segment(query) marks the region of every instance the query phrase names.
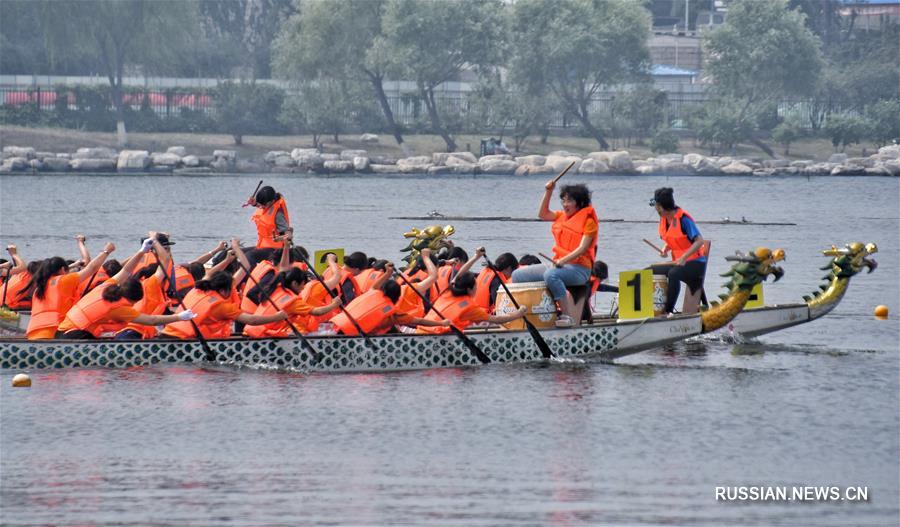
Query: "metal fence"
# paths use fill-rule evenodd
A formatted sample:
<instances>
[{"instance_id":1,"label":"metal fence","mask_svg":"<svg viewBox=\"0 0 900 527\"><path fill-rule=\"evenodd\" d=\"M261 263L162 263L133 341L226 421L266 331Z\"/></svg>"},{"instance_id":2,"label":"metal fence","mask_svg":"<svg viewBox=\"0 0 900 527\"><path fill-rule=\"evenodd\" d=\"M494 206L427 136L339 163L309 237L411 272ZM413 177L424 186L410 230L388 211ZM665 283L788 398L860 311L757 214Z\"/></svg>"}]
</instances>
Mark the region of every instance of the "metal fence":
<instances>
[{"instance_id":1,"label":"metal fence","mask_svg":"<svg viewBox=\"0 0 900 527\"><path fill-rule=\"evenodd\" d=\"M31 104L43 111L52 111L64 108L71 110L85 110L105 105L108 110L113 108L105 79L100 77L56 77L0 76L0 104L16 107ZM124 102L135 111L147 107L163 119L180 115L183 108L213 117L216 113L215 94L216 81L211 79L198 79L186 83L174 78L164 82L151 82L145 79L143 83L133 82L125 87ZM403 81L385 82L385 91L396 121L403 126L428 125L428 116L424 103L417 95L414 83ZM677 128L684 127L689 109L704 102L707 97L702 85L670 84L667 88L667 101L664 110L665 121ZM435 92L435 99L447 120L459 120L471 110L468 97L472 90L471 82L448 82ZM589 107L590 114L600 119L610 115L618 91L604 91L597 94ZM559 111L551 115L549 126L554 129L569 129L581 126L572 115ZM302 95L288 83L278 81L264 81L284 89L288 99ZM63 80L72 82L63 86L51 83Z\"/></svg>"}]
</instances>

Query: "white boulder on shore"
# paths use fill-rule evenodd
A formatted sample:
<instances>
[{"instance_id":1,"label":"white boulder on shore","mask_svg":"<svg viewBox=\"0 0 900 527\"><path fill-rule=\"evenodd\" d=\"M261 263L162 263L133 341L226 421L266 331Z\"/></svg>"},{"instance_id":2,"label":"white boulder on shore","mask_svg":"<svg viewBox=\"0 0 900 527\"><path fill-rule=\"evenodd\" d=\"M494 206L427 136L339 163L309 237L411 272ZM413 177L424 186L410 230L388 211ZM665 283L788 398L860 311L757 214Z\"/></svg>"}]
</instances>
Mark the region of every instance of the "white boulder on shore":
<instances>
[{"instance_id":1,"label":"white boulder on shore","mask_svg":"<svg viewBox=\"0 0 900 527\"><path fill-rule=\"evenodd\" d=\"M236 150L221 149L213 151L212 155L180 155L187 151L183 146L170 146L163 152L150 152L143 150L123 150L119 152L105 147L83 147L72 153L56 153L36 150L31 147L7 145L2 148L3 161L0 165L0 173L21 172L63 172L67 171L140 173L267 172L287 174L305 172L328 173L395 173L440 175L463 174L489 174L525 176L554 176L574 162L572 173L588 176L601 176L605 174L724 175L784 176L789 175L822 176L832 175L887 176L900 176L900 145L889 145L866 157L851 157L841 153L831 155L828 161L773 159L760 160L749 158L706 156L698 153L664 154L644 159L633 159L628 151L592 152L584 156L561 150L545 155L534 154L515 157L505 154L477 157L470 152L441 152L398 159L380 154L371 155L365 150L345 150L339 153L323 153L313 148L296 148L290 151L270 151L260 158L239 160Z\"/></svg>"}]
</instances>

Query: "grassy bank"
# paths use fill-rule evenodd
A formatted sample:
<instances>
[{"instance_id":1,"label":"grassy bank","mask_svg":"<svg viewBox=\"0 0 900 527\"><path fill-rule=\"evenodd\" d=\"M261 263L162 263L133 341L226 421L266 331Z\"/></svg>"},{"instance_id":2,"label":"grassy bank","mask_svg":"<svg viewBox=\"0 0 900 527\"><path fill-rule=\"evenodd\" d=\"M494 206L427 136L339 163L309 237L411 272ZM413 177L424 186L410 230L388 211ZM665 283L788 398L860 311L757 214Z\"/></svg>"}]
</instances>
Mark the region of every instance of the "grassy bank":
<instances>
[{"instance_id":1,"label":"grassy bank","mask_svg":"<svg viewBox=\"0 0 900 527\"><path fill-rule=\"evenodd\" d=\"M230 135L220 134L149 133L129 133L129 149L163 151L170 146L184 146L189 154L206 155L217 149L235 149L241 158L261 157L268 151L312 147L312 137L307 135L287 136L245 136L243 145L237 146ZM117 149L115 133L90 132L55 128L30 128L14 126L0 126L0 146L30 146L39 151L60 152L74 152L77 148L103 146ZM541 144L538 137L531 138L523 145L521 153L513 155L544 154L557 150L564 150L581 154L600 150L595 140L589 138L566 136L551 136L546 144ZM389 134L381 134L379 144L358 142L358 134L340 136L340 143L336 143L328 136L324 146L325 152L339 152L346 149L362 149L374 154L402 157L407 157ZM779 156L789 159L811 159L825 162L834 151L829 141L822 139L805 139L791 145L790 155L783 155L782 147L769 143ZM442 139L435 135L407 135L405 143L411 155L428 155L447 149ZM487 136L459 135L455 137L459 149L479 153L480 140ZM613 144L614 149L630 151L635 159L653 156L647 145L625 145L621 140ZM769 158L762 151L751 145L739 145L734 152L735 156L762 159ZM847 148L846 153L851 157L869 155L877 151L875 144L864 143ZM691 139L681 139L679 153L696 152L707 156L709 152Z\"/></svg>"}]
</instances>

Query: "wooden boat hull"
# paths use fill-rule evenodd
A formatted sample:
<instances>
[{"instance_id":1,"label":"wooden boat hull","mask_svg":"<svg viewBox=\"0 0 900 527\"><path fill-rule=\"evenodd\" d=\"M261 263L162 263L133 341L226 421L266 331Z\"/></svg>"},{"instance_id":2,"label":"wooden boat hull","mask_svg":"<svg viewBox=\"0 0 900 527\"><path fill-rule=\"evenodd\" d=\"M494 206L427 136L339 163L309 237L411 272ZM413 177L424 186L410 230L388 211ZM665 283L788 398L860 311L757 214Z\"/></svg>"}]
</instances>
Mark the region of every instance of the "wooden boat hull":
<instances>
[{"instance_id":1,"label":"wooden boat hull","mask_svg":"<svg viewBox=\"0 0 900 527\"><path fill-rule=\"evenodd\" d=\"M481 364L455 335L416 335L397 334L373 337L371 347L360 337L328 336L308 337L309 342L322 358L317 363L295 338L271 339L226 339L209 341L217 362L242 366L300 371L343 372L395 371L449 367L476 366ZM198 363L205 361L205 352L199 341L152 340L136 341L102 340L95 341L71 340L35 341L6 338L0 340L0 368L14 370L79 367L128 367L161 363ZM616 322L612 320L574 328L552 329L541 332L551 349L561 358L595 357L610 360L700 334L702 329L698 315ZM542 361L542 355L527 331L489 331L472 331L469 336L496 363Z\"/></svg>"}]
</instances>

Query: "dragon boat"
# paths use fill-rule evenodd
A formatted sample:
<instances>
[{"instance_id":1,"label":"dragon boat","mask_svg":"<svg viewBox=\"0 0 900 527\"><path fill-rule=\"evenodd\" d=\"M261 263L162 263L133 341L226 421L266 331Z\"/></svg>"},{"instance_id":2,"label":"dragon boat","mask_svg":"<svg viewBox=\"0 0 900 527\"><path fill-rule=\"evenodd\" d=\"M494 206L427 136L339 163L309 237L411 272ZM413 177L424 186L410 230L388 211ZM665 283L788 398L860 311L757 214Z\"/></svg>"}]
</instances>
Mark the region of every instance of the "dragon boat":
<instances>
[{"instance_id":1,"label":"dragon boat","mask_svg":"<svg viewBox=\"0 0 900 527\"><path fill-rule=\"evenodd\" d=\"M0 337L0 368L13 370L79 367L128 367L161 363L198 363L212 361L220 364L270 369L311 372L368 372L475 366L483 363L459 337L451 333L442 335L393 334L366 338L343 336L307 336L308 347L297 338L268 338L264 339L232 338L202 342L198 340L61 340L29 341L20 337ZM562 359L589 357L611 360L718 329L733 319L744 306L754 285L773 275L778 279L782 273L774 257L760 258L752 254L725 257L734 261L729 293L723 302L700 314L625 320L611 318L595 318L588 324L567 328L552 328L539 332L553 354ZM468 331L464 334L494 363L532 362L544 360L544 356L530 332L525 330L509 330L497 327Z\"/></svg>"},{"instance_id":2,"label":"dragon boat","mask_svg":"<svg viewBox=\"0 0 900 527\"><path fill-rule=\"evenodd\" d=\"M842 248L832 247L822 251L823 255L831 257L829 263L820 269L828 271L820 290L803 297L804 303L798 303L766 306L744 310L727 325L727 329L738 338L751 338L815 320L831 312L841 301L849 287L850 279L865 268L871 273L877 266L877 261L868 257L878 251L875 243L864 244L860 242L852 242Z\"/></svg>"}]
</instances>

